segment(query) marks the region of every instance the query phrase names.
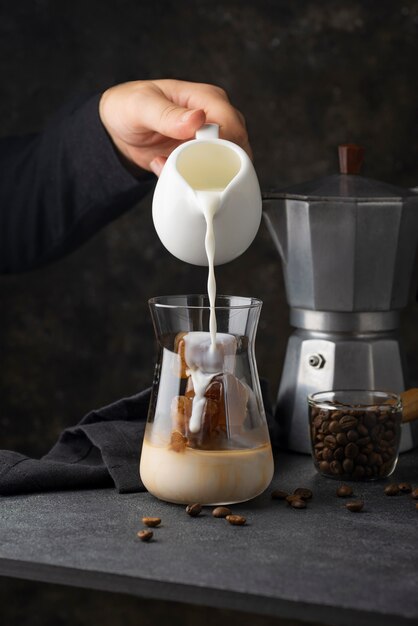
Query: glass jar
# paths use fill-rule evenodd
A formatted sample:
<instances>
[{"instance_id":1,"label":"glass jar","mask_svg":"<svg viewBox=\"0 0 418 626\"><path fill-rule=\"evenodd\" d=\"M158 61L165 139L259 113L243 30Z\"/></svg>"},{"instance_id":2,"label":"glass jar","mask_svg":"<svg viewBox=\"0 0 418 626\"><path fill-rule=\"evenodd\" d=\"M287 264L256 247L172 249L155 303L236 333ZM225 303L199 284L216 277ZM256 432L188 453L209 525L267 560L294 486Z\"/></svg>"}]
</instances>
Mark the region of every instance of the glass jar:
<instances>
[{"instance_id":1,"label":"glass jar","mask_svg":"<svg viewBox=\"0 0 418 626\"><path fill-rule=\"evenodd\" d=\"M229 504L248 500L262 493L270 483L273 473L273 458L254 354L254 342L262 301L252 298L218 295L215 308L217 325L216 348L208 331L210 310L207 295L184 295L152 298L149 303L159 349L148 416L140 462L140 476L148 491L158 498L174 503Z\"/></svg>"},{"instance_id":2,"label":"glass jar","mask_svg":"<svg viewBox=\"0 0 418 626\"><path fill-rule=\"evenodd\" d=\"M383 479L391 475L396 467L401 429L402 407L400 398L396 394L378 391L354 390L318 392L308 396L310 428L313 461L318 472L327 477L350 481Z\"/></svg>"}]
</instances>

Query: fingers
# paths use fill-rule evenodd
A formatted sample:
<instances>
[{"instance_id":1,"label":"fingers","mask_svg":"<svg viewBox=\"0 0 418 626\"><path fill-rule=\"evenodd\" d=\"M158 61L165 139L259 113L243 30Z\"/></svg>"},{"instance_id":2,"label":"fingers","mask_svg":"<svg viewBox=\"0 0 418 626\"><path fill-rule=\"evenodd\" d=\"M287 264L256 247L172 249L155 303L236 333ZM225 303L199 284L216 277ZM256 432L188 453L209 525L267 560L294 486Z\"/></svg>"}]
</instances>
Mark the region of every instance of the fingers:
<instances>
[{"instance_id":1,"label":"fingers","mask_svg":"<svg viewBox=\"0 0 418 626\"><path fill-rule=\"evenodd\" d=\"M249 155L252 159L252 152L248 137L244 116L230 102L228 96L224 90L216 86L202 83L196 83L172 80L152 81L165 95L169 100L192 110L198 110L202 109L206 115L206 122L211 123L217 123L220 127L220 134L221 138L227 139L241 146Z\"/></svg>"},{"instance_id":2,"label":"fingers","mask_svg":"<svg viewBox=\"0 0 418 626\"><path fill-rule=\"evenodd\" d=\"M158 133L164 136L179 140L184 140L192 138L197 130L205 123L206 117L204 110L201 108L189 108L181 106L174 102L158 89L143 90L139 92L137 101L138 111L140 115L141 126Z\"/></svg>"}]
</instances>

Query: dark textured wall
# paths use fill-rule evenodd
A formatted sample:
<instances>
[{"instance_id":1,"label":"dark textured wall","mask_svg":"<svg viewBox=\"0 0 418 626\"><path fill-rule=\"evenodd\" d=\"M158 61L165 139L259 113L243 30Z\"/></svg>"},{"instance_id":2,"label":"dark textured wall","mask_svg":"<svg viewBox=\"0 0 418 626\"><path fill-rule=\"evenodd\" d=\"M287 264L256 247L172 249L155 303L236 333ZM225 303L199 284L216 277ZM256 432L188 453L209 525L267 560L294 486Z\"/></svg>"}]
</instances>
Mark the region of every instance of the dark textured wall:
<instances>
[{"instance_id":1,"label":"dark textured wall","mask_svg":"<svg viewBox=\"0 0 418 626\"><path fill-rule=\"evenodd\" d=\"M365 175L405 186L418 185L417 99L418 2L414 0L381 2L261 0L256 2L106 0L45 0L13 2L0 1L0 131L2 135L38 130L60 105L78 93L99 91L116 82L138 78L173 77L221 84L247 118L258 173L263 187L281 186L336 172L336 144L350 140L362 143L367 151ZM47 450L63 426L76 422L86 411L149 385L153 374L154 342L146 299L159 294L204 291L206 270L190 267L171 257L162 247L152 227L149 199L95 236L83 248L55 264L24 275L0 277L0 411L1 445L38 455ZM278 384L289 327L279 258L263 224L254 244L241 258L217 271L219 292L259 296L265 303L258 334L257 354L260 373L270 379L274 394ZM418 379L417 304L404 317L403 330L412 371Z\"/></svg>"},{"instance_id":2,"label":"dark textured wall","mask_svg":"<svg viewBox=\"0 0 418 626\"><path fill-rule=\"evenodd\" d=\"M417 118L418 0L320 1L265 0L237 1L51 0L0 0L0 135L38 130L62 103L77 94L99 91L114 83L131 79L172 77L216 83L224 87L247 118L258 173L264 188L294 183L335 172L337 165L335 145L349 140L363 143L367 152L365 175L408 187L418 185L418 129ZM182 264L163 250L152 227L149 199L96 236L81 249L56 264L24 275L0 277L0 446L38 454L45 452L65 425L73 424L87 411L150 384L155 346L146 302L150 295L203 291L206 271ZM265 302L258 334L257 354L260 373L270 379L274 394L278 383L289 329L280 262L263 224L254 244L241 258L217 271L219 292L259 296ZM21 624L114 623L164 623L166 607L133 606L133 599L103 597L98 594L12 583L2 587L4 624ZM404 315L403 330L412 375L418 380L418 306L415 302ZM174 623L229 623L232 617L207 612L171 613ZM254 618L251 623L279 625L280 621Z\"/></svg>"}]
</instances>

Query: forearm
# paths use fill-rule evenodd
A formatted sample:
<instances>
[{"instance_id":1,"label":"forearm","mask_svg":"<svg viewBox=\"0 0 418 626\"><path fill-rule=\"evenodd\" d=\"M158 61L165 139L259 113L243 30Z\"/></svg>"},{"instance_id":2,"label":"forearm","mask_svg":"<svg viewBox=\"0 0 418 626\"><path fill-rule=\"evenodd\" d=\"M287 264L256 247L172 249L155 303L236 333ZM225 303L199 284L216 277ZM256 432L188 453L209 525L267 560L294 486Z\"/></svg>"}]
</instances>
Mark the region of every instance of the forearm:
<instances>
[{"instance_id":1,"label":"forearm","mask_svg":"<svg viewBox=\"0 0 418 626\"><path fill-rule=\"evenodd\" d=\"M73 250L105 225L130 208L148 192L152 185L152 176L146 173L139 180L123 166L99 118L98 109L99 95L81 105L69 107L62 113L39 135L18 139L5 139L0 142L0 273L24 271L51 261Z\"/></svg>"}]
</instances>

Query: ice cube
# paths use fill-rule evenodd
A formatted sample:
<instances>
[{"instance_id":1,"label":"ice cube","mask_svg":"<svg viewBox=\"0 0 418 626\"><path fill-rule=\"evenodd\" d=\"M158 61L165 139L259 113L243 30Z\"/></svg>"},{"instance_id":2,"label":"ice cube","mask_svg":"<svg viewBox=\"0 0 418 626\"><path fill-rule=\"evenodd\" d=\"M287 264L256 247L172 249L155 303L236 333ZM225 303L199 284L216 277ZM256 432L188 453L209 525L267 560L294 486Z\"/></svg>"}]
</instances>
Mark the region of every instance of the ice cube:
<instances>
[{"instance_id":1,"label":"ice cube","mask_svg":"<svg viewBox=\"0 0 418 626\"><path fill-rule=\"evenodd\" d=\"M192 399L185 396L175 396L171 403L171 407L170 411L173 429L179 431L184 435L186 433L188 425L192 411Z\"/></svg>"},{"instance_id":2,"label":"ice cube","mask_svg":"<svg viewBox=\"0 0 418 626\"><path fill-rule=\"evenodd\" d=\"M174 343L174 350L180 358L180 362L176 361L176 369L175 374L179 376L179 378L185 379L188 377L187 372L188 366L185 359L185 343L184 338L187 333L185 332L181 332L176 335Z\"/></svg>"}]
</instances>

